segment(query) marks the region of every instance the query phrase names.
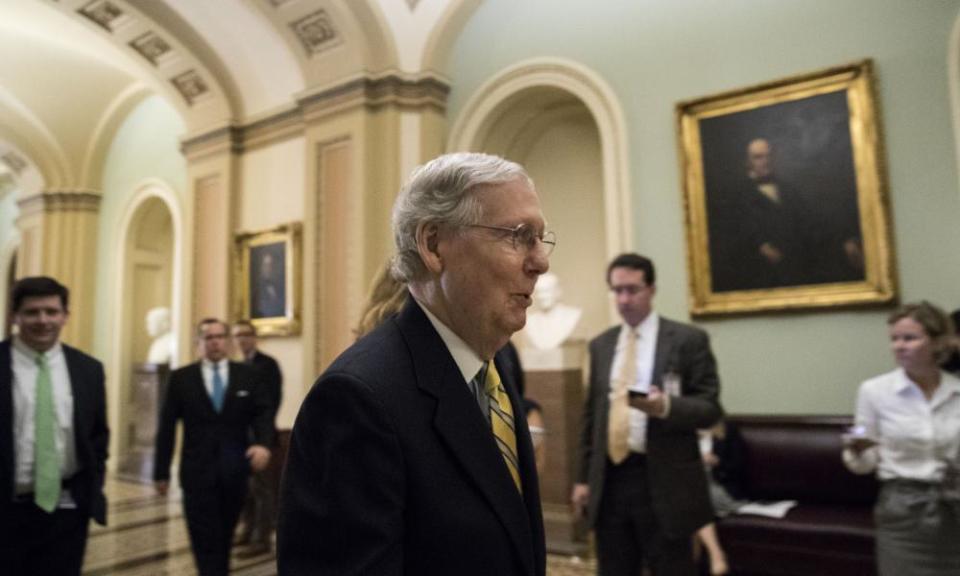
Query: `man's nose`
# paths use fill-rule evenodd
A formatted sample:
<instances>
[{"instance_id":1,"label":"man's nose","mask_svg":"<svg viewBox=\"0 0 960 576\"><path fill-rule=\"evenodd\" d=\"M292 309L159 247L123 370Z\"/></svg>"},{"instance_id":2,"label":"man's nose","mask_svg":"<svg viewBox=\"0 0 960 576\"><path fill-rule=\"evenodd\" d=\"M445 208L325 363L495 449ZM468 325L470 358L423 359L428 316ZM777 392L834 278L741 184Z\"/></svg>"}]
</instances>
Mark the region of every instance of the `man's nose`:
<instances>
[{"instance_id":1,"label":"man's nose","mask_svg":"<svg viewBox=\"0 0 960 576\"><path fill-rule=\"evenodd\" d=\"M547 255L546 246L538 242L537 246L529 251L525 263L528 272L540 275L546 273L549 269L549 256Z\"/></svg>"}]
</instances>

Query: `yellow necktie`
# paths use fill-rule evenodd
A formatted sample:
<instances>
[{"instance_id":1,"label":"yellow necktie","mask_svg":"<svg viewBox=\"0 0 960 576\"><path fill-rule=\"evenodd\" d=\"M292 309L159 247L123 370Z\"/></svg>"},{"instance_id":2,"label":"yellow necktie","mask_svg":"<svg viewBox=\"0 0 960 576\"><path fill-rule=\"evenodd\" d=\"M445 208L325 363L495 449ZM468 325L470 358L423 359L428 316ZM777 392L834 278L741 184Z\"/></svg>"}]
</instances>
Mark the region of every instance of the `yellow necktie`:
<instances>
[{"instance_id":1,"label":"yellow necktie","mask_svg":"<svg viewBox=\"0 0 960 576\"><path fill-rule=\"evenodd\" d=\"M499 449L518 490L522 493L518 463L513 413L510 401L492 360L488 362L484 386L486 393L489 398L490 417L492 429Z\"/></svg>"},{"instance_id":2,"label":"yellow necktie","mask_svg":"<svg viewBox=\"0 0 960 576\"><path fill-rule=\"evenodd\" d=\"M637 371L636 361L638 333L631 329L627 333L623 362L620 368L618 377L614 378L610 383L608 429L608 454L613 464L618 464L625 460L629 453L629 409L628 388L635 383Z\"/></svg>"}]
</instances>

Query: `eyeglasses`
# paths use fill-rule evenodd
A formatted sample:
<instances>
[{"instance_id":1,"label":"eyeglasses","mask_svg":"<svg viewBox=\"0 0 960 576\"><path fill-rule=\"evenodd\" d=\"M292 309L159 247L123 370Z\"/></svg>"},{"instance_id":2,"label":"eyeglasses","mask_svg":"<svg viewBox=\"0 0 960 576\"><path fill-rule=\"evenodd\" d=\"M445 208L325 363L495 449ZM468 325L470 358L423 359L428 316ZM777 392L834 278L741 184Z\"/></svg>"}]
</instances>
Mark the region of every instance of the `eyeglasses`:
<instances>
[{"instance_id":1,"label":"eyeglasses","mask_svg":"<svg viewBox=\"0 0 960 576\"><path fill-rule=\"evenodd\" d=\"M509 235L514 250L520 251L521 249L531 252L537 248L538 244L542 244L543 250L546 256L550 255L556 246L556 234L552 231L538 231L532 226L526 223L522 223L513 228L507 227L478 224L472 224L467 227L482 228L501 232Z\"/></svg>"}]
</instances>

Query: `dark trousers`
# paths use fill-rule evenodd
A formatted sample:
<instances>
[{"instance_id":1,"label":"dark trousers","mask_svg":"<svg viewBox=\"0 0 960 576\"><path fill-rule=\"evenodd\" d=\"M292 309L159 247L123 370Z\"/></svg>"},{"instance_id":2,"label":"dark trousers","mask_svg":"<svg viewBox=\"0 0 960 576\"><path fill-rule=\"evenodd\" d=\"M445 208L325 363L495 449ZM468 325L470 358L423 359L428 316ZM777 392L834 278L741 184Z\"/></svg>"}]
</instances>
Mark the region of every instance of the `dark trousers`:
<instances>
[{"instance_id":1,"label":"dark trousers","mask_svg":"<svg viewBox=\"0 0 960 576\"><path fill-rule=\"evenodd\" d=\"M265 470L251 474L250 489L246 499L242 514L244 525L244 539L253 544L269 545L275 526L277 512L276 501L276 482L273 467L269 467Z\"/></svg>"},{"instance_id":2,"label":"dark trousers","mask_svg":"<svg viewBox=\"0 0 960 576\"><path fill-rule=\"evenodd\" d=\"M662 532L651 504L645 456L633 454L619 465L608 464L605 483L596 526L596 535L599 576L640 576L645 562L655 576L693 576L697 574L692 551L692 535L673 539L667 538Z\"/></svg>"},{"instance_id":3,"label":"dark trousers","mask_svg":"<svg viewBox=\"0 0 960 576\"><path fill-rule=\"evenodd\" d=\"M197 568L200 576L225 576L229 573L230 551L232 543L232 535L238 520L246 493L246 478L221 483L217 486L206 490L192 489L184 489L183 503L191 546Z\"/></svg>"},{"instance_id":4,"label":"dark trousers","mask_svg":"<svg viewBox=\"0 0 960 576\"><path fill-rule=\"evenodd\" d=\"M88 516L74 509L58 509L51 513L46 513L29 500L12 504L8 518L0 518L5 538L0 544L0 573L15 576L81 575L89 524Z\"/></svg>"}]
</instances>

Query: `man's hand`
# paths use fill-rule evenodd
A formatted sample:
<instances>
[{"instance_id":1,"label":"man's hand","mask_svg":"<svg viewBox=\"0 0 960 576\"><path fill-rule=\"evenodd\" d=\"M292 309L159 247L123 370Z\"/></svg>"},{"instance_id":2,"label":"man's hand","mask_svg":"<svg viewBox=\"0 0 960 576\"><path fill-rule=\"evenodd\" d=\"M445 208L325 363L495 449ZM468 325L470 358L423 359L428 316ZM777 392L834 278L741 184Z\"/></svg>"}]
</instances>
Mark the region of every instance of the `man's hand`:
<instances>
[{"instance_id":1,"label":"man's hand","mask_svg":"<svg viewBox=\"0 0 960 576\"><path fill-rule=\"evenodd\" d=\"M587 506L589 502L590 492L589 484L576 483L573 488L571 497L571 501L576 515L581 516L585 515Z\"/></svg>"},{"instance_id":2,"label":"man's hand","mask_svg":"<svg viewBox=\"0 0 960 576\"><path fill-rule=\"evenodd\" d=\"M651 386L647 396L646 397L636 396L629 398L629 405L633 408L637 409L651 416L658 417L662 417L666 411L666 398L658 386Z\"/></svg>"},{"instance_id":3,"label":"man's hand","mask_svg":"<svg viewBox=\"0 0 960 576\"><path fill-rule=\"evenodd\" d=\"M166 496L168 492L169 488L169 481L155 481L155 490L159 496Z\"/></svg>"},{"instance_id":4,"label":"man's hand","mask_svg":"<svg viewBox=\"0 0 960 576\"><path fill-rule=\"evenodd\" d=\"M270 450L261 445L251 445L246 452L246 456L250 463L251 469L256 472L261 471L266 468L269 463L271 455Z\"/></svg>"}]
</instances>

